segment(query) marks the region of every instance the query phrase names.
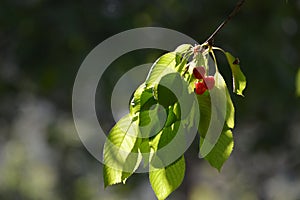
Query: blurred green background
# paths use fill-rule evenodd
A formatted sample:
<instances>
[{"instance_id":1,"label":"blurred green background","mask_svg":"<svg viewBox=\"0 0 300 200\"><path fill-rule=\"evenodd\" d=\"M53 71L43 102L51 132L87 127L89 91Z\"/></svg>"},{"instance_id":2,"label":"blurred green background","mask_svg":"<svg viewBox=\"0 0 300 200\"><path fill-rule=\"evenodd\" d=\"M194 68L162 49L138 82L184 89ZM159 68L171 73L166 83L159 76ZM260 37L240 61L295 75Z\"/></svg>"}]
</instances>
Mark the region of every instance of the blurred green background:
<instances>
[{"instance_id":1,"label":"blurred green background","mask_svg":"<svg viewBox=\"0 0 300 200\"><path fill-rule=\"evenodd\" d=\"M83 60L94 47L107 38L122 31L143 26L155 26L173 29L188 35L201 43L209 36L235 5L236 1L189 0L185 1L171 0L158 1L132 0L95 0L77 1L33 0L0 0L0 7L0 199L9 200L39 200L124 199L156 199L145 174L136 174L128 180L127 184L110 187L104 190L102 180L102 165L90 155L81 143L74 126L71 107L72 89L76 74ZM289 200L300 199L300 106L295 94L295 74L300 65L300 0L265 1L254 0L246 2L241 11L215 38L215 45L227 50L240 58L242 68L247 77L248 83L244 98L233 96L236 107L235 149L220 173L198 158L196 141L187 152L187 170L184 182L168 199L210 200L220 199L227 200L235 199L252 200L258 199ZM112 65L110 77L123 73L136 65L154 61L162 53L154 50L126 54ZM220 62L219 68L231 86L230 71L222 55L217 53ZM99 101L108 101L113 83L107 79L104 93L99 97ZM102 104L99 108L103 115L111 116L110 109ZM113 125L114 121L109 120L104 124L107 130Z\"/></svg>"}]
</instances>

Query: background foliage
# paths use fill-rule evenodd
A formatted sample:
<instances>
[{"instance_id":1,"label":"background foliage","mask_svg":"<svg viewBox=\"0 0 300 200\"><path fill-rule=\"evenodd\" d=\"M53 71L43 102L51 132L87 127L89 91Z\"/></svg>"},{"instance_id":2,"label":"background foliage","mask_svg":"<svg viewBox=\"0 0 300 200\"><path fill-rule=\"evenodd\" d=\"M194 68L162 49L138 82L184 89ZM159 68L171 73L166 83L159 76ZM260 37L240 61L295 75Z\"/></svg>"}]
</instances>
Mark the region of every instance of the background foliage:
<instances>
[{"instance_id":1,"label":"background foliage","mask_svg":"<svg viewBox=\"0 0 300 200\"><path fill-rule=\"evenodd\" d=\"M142 199L155 199L147 180L147 175L141 174L132 177L125 186L117 186L103 190L102 167L85 149L79 140L72 121L71 104L72 85L77 71L84 58L93 47L110 36L128 29L144 26L159 26L177 30L203 42L235 5L235 1L220 1L198 0L178 1L174 0L156 1L135 0L131 1L110 0L96 1L89 0L79 2L67 1L33 0L1 0L0 5L0 188L0 199ZM235 149L220 174L197 157L197 143L193 145L186 154L188 176L184 178L184 183L169 199L232 199L300 199L300 163L299 159L300 145L300 125L299 100L295 96L295 76L300 64L299 54L300 50L300 1L264 1L254 0L246 2L238 16L231 21L215 39L215 44L240 57L242 69L247 77L248 86L245 92L245 98L233 97L236 107ZM155 60L163 52L152 50L128 53L115 62L108 71L109 79L101 81L99 85L98 106L99 115L112 116L107 108L100 105L104 102L110 102L110 91L118 77L133 66ZM224 61L218 65L229 84L230 72L224 58L219 53L218 58ZM111 116L106 121L100 121L108 131L114 123Z\"/></svg>"}]
</instances>

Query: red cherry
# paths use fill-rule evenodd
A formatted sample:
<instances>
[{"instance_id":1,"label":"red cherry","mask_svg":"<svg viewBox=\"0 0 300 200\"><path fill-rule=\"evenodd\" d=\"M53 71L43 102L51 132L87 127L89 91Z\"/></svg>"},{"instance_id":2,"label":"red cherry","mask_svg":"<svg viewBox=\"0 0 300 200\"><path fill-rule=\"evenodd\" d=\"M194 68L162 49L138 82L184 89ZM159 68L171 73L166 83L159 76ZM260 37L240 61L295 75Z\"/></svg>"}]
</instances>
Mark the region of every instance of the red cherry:
<instances>
[{"instance_id":1,"label":"red cherry","mask_svg":"<svg viewBox=\"0 0 300 200\"><path fill-rule=\"evenodd\" d=\"M215 84L215 81L213 76L206 76L208 77L204 77L204 79L203 79L207 89L209 90L213 88Z\"/></svg>"},{"instance_id":2,"label":"red cherry","mask_svg":"<svg viewBox=\"0 0 300 200\"><path fill-rule=\"evenodd\" d=\"M195 90L196 94L201 95L202 94L207 90L206 86L204 82L195 82Z\"/></svg>"},{"instance_id":3,"label":"red cherry","mask_svg":"<svg viewBox=\"0 0 300 200\"><path fill-rule=\"evenodd\" d=\"M205 71L206 71L204 67L202 66L198 66L200 67L195 67L193 70L193 74L196 79L203 79L204 75L205 75Z\"/></svg>"}]
</instances>

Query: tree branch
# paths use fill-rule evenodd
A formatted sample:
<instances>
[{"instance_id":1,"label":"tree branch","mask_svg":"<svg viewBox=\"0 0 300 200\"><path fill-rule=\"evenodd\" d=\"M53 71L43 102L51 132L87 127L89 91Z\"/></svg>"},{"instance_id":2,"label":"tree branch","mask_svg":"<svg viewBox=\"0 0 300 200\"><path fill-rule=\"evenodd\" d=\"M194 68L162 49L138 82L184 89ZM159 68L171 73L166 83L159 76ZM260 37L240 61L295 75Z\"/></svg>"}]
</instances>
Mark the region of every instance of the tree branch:
<instances>
[{"instance_id":1,"label":"tree branch","mask_svg":"<svg viewBox=\"0 0 300 200\"><path fill-rule=\"evenodd\" d=\"M245 1L246 0L240 0L236 5L232 12L227 16L227 17L219 26L210 36L206 41L205 43L211 44L213 40L213 39L218 32L235 16L240 10Z\"/></svg>"}]
</instances>

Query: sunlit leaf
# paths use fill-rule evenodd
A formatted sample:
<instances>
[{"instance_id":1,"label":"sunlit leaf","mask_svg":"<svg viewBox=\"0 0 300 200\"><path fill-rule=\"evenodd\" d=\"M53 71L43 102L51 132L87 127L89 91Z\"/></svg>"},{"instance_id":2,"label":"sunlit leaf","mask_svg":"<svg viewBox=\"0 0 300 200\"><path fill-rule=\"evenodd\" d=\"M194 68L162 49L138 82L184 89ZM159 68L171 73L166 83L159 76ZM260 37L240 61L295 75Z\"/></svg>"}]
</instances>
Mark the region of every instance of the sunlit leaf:
<instances>
[{"instance_id":1,"label":"sunlit leaf","mask_svg":"<svg viewBox=\"0 0 300 200\"><path fill-rule=\"evenodd\" d=\"M152 158L152 165L158 168L161 168L160 161L166 164L172 163L167 160L175 154L175 159L182 155L185 150L186 150L188 141L193 140L192 136L195 136L198 124L199 119L198 110L198 105L193 91L192 93L188 88L188 83L183 80L177 73L171 73L161 78L159 84L165 85L168 89L172 90L175 94L176 98L170 99L172 96L168 94L168 92L160 90L156 90L157 94L158 102L161 102L161 98L166 99L163 102L168 114L166 123L161 131L156 136L151 139L151 146L154 150L155 154ZM168 152L173 155L165 155L164 151L160 152L159 150L166 146L168 147Z\"/></svg>"},{"instance_id":2,"label":"sunlit leaf","mask_svg":"<svg viewBox=\"0 0 300 200\"><path fill-rule=\"evenodd\" d=\"M104 153L103 151L104 163L103 172L105 187L109 185L125 182L128 177L135 171L140 161L138 154L138 143L141 142L137 137L138 132L137 127L137 122L132 119L129 115L124 116L111 130L104 146Z\"/></svg>"},{"instance_id":3,"label":"sunlit leaf","mask_svg":"<svg viewBox=\"0 0 300 200\"><path fill-rule=\"evenodd\" d=\"M233 92L234 92L239 95L243 96L243 92L246 87L246 78L242 71L241 70L238 59L232 56L229 52L225 52L226 57L231 69L233 78Z\"/></svg>"},{"instance_id":4,"label":"sunlit leaf","mask_svg":"<svg viewBox=\"0 0 300 200\"><path fill-rule=\"evenodd\" d=\"M191 44L183 44L179 46L175 49L175 52L180 54L184 54L191 50L193 47Z\"/></svg>"},{"instance_id":5,"label":"sunlit leaf","mask_svg":"<svg viewBox=\"0 0 300 200\"><path fill-rule=\"evenodd\" d=\"M158 59L152 66L148 75L145 82L147 87L150 85L158 84L157 83L161 77L165 76L167 74L175 71L175 68L178 63L176 61L176 55L178 55L174 52L170 52L170 53L165 54Z\"/></svg>"},{"instance_id":6,"label":"sunlit leaf","mask_svg":"<svg viewBox=\"0 0 300 200\"><path fill-rule=\"evenodd\" d=\"M224 127L224 128L217 142L211 151L205 157L205 158L210 164L210 165L214 167L220 171L224 163L229 157L233 149L234 142L233 139L232 132L228 127ZM200 141L201 144L203 142L203 138L201 136Z\"/></svg>"},{"instance_id":7,"label":"sunlit leaf","mask_svg":"<svg viewBox=\"0 0 300 200\"><path fill-rule=\"evenodd\" d=\"M228 128L229 128L233 129L235 124L235 109L228 90L226 87L226 97L227 101L226 110L226 122L225 122Z\"/></svg>"},{"instance_id":8,"label":"sunlit leaf","mask_svg":"<svg viewBox=\"0 0 300 200\"><path fill-rule=\"evenodd\" d=\"M200 113L200 119L198 129L199 132L202 137L205 137L206 134L211 120L211 101L209 93L205 93L202 95L197 95L198 102Z\"/></svg>"},{"instance_id":9,"label":"sunlit leaf","mask_svg":"<svg viewBox=\"0 0 300 200\"><path fill-rule=\"evenodd\" d=\"M182 182L184 178L185 172L185 161L183 156L170 165L164 168L157 169L157 168L152 167L150 172L149 173L149 179L152 187L156 195L159 200L163 200L167 198L173 191L179 187Z\"/></svg>"},{"instance_id":10,"label":"sunlit leaf","mask_svg":"<svg viewBox=\"0 0 300 200\"><path fill-rule=\"evenodd\" d=\"M200 134L200 154L204 154L204 158L214 167L220 170L224 163L230 155L233 147L233 143L232 132L231 130L234 126L234 108L225 82L221 74L217 73L215 76L216 80L216 84L212 98L218 98L211 100L211 96L207 94L198 96L198 101L200 109L200 121L198 130ZM224 124L220 124L221 131L219 136L215 133L217 125L220 119L224 119ZM207 132L210 134L208 140L205 141ZM215 109L213 117L212 115L212 109ZM203 147L204 141L207 146ZM215 104L213 106L212 102ZM214 138L218 136L218 138Z\"/></svg>"}]
</instances>

